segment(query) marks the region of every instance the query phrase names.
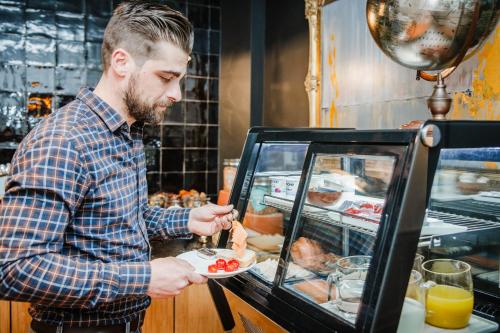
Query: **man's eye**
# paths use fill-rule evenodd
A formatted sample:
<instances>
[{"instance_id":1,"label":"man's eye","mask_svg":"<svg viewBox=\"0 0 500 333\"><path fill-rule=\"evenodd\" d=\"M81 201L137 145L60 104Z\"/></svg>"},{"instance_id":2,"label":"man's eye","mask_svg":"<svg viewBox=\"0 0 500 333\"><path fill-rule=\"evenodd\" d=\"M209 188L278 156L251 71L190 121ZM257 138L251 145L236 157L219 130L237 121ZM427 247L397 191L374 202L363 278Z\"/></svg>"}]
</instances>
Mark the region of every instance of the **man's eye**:
<instances>
[{"instance_id":1,"label":"man's eye","mask_svg":"<svg viewBox=\"0 0 500 333\"><path fill-rule=\"evenodd\" d=\"M171 81L171 79L169 78L167 78L160 76L160 79L165 83L167 83Z\"/></svg>"}]
</instances>

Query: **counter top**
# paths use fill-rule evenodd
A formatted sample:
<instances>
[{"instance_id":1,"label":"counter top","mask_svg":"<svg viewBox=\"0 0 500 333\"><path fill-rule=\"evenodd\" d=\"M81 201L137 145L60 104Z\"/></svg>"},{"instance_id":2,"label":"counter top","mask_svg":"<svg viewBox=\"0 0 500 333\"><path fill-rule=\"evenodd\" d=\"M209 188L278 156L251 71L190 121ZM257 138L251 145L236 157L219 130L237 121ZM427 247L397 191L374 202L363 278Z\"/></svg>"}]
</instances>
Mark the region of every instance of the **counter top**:
<instances>
[{"instance_id":1,"label":"counter top","mask_svg":"<svg viewBox=\"0 0 500 333\"><path fill-rule=\"evenodd\" d=\"M175 240L150 240L152 251L152 259L155 259L165 257L174 257L184 252L185 252L204 247L208 247L210 248L214 247L211 241L210 236L205 244L201 243L198 236L196 236L191 239L187 240L183 239Z\"/></svg>"}]
</instances>

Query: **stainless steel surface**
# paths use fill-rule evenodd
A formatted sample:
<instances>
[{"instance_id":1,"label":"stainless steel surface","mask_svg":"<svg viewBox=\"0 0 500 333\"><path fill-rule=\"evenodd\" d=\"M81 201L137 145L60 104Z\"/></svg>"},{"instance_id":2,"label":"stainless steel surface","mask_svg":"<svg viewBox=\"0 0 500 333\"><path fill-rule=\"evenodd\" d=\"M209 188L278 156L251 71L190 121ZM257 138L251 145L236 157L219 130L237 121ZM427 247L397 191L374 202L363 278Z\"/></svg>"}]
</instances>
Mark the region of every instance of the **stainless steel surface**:
<instances>
[{"instance_id":1,"label":"stainless steel surface","mask_svg":"<svg viewBox=\"0 0 500 333\"><path fill-rule=\"evenodd\" d=\"M456 65L462 53L475 51L495 27L500 13L500 1L496 0L389 0L385 1L368 0L366 10L368 26L373 38L385 54L401 65L418 70L441 70ZM474 24L474 15L477 15L477 24ZM470 43L465 43L471 34Z\"/></svg>"}]
</instances>

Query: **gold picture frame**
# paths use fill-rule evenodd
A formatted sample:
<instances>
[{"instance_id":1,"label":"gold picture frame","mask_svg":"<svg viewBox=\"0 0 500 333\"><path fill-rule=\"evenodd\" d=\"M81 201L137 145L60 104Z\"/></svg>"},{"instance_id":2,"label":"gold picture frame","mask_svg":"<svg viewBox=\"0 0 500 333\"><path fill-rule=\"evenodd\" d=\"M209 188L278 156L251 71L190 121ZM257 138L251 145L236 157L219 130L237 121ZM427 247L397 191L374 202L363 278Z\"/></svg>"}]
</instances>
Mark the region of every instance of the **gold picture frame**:
<instances>
[{"instance_id":1,"label":"gold picture frame","mask_svg":"<svg viewBox=\"0 0 500 333\"><path fill-rule=\"evenodd\" d=\"M308 21L309 31L309 52L308 71L304 83L309 102L309 127L319 127L320 123L321 95L321 17L322 7L336 0L305 0L305 16Z\"/></svg>"}]
</instances>

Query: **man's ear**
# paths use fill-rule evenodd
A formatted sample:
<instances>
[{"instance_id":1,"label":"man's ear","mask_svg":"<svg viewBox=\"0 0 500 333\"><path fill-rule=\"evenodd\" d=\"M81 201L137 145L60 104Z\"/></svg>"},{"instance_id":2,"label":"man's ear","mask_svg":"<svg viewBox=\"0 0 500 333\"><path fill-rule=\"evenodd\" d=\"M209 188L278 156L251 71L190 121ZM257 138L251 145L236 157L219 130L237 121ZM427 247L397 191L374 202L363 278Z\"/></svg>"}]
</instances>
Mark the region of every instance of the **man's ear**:
<instances>
[{"instance_id":1,"label":"man's ear","mask_svg":"<svg viewBox=\"0 0 500 333\"><path fill-rule=\"evenodd\" d=\"M134 63L133 59L129 53L123 49L119 48L114 50L111 57L110 67L117 76L124 78L129 74L133 72Z\"/></svg>"}]
</instances>

